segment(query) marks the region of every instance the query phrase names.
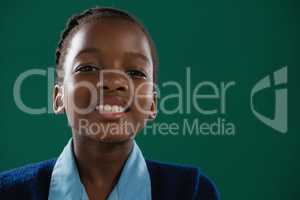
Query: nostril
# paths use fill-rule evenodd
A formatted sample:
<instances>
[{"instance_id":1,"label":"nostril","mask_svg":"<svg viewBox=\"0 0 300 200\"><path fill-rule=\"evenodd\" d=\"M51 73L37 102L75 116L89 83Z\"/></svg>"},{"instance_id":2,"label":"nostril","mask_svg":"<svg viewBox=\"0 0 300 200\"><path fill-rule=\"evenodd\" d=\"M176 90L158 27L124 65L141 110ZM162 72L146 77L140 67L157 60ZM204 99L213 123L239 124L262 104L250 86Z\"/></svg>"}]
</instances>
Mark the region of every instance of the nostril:
<instances>
[{"instance_id":1,"label":"nostril","mask_svg":"<svg viewBox=\"0 0 300 200\"><path fill-rule=\"evenodd\" d=\"M103 90L104 88L106 90L110 88L107 86L103 86Z\"/></svg>"},{"instance_id":2,"label":"nostril","mask_svg":"<svg viewBox=\"0 0 300 200\"><path fill-rule=\"evenodd\" d=\"M123 81L116 79L112 79L114 78L108 79L108 78L101 83L99 83L99 87L103 89L104 90L111 91L109 90L114 91L112 90L117 91L127 91L128 89L128 85Z\"/></svg>"},{"instance_id":3,"label":"nostril","mask_svg":"<svg viewBox=\"0 0 300 200\"><path fill-rule=\"evenodd\" d=\"M102 89L107 90L113 90L122 91L126 91L127 89L127 87L125 86L114 87L110 87L106 85L105 84L102 88Z\"/></svg>"},{"instance_id":4,"label":"nostril","mask_svg":"<svg viewBox=\"0 0 300 200\"><path fill-rule=\"evenodd\" d=\"M121 86L122 87L118 87L117 90L120 91L125 91L127 89L125 87Z\"/></svg>"}]
</instances>

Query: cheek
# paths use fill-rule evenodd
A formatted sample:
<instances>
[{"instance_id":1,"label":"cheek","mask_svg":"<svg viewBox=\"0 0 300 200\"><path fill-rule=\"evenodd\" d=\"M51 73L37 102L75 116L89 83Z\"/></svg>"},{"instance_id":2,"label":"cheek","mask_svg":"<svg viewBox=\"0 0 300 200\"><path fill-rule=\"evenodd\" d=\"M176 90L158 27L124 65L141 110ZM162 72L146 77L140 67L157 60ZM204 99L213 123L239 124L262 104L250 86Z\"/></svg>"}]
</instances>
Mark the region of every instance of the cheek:
<instances>
[{"instance_id":1,"label":"cheek","mask_svg":"<svg viewBox=\"0 0 300 200\"><path fill-rule=\"evenodd\" d=\"M97 102L97 93L96 86L91 82L78 82L74 81L66 86L65 88L65 92L66 106L70 111L76 111L74 112L81 110L91 110L93 106L96 106Z\"/></svg>"},{"instance_id":2,"label":"cheek","mask_svg":"<svg viewBox=\"0 0 300 200\"><path fill-rule=\"evenodd\" d=\"M135 90L134 107L140 113L146 115L148 115L151 108L153 97L153 85L151 84L145 84L145 83L137 86Z\"/></svg>"},{"instance_id":3,"label":"cheek","mask_svg":"<svg viewBox=\"0 0 300 200\"><path fill-rule=\"evenodd\" d=\"M93 112L97 104L97 91L92 91L97 89L96 88L95 86L94 88L92 82L88 82L88 84L82 84L81 82L71 81L69 83L64 86L64 101L66 112L66 113L68 120L70 126L76 128L74 129L78 129L79 121L82 119L86 119L87 115L92 112Z\"/></svg>"},{"instance_id":4,"label":"cheek","mask_svg":"<svg viewBox=\"0 0 300 200\"><path fill-rule=\"evenodd\" d=\"M88 88L84 87L78 87L80 88L76 88L72 91L72 95L74 100L75 106L76 106L81 109L84 109L89 107L92 101L92 94L90 90Z\"/></svg>"}]
</instances>

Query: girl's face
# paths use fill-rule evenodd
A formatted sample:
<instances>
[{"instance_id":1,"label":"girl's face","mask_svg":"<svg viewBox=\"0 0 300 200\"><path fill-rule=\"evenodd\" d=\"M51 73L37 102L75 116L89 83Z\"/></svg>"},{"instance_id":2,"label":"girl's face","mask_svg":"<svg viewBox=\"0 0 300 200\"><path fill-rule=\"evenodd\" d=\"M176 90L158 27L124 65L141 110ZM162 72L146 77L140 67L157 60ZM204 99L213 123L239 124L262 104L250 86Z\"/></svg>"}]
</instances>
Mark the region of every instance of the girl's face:
<instances>
[{"instance_id":1,"label":"girl's face","mask_svg":"<svg viewBox=\"0 0 300 200\"><path fill-rule=\"evenodd\" d=\"M154 118L156 111L156 99L153 93L153 65L150 46L147 38L143 31L135 24L121 19L111 19L107 18L101 20L89 22L81 25L66 45L66 53L63 65L64 70L63 74L64 78L62 85L56 85L54 93L54 108L56 112L60 112L65 111L70 125L73 131L74 137L85 137L106 142L119 142L127 140L134 136L145 124L148 118ZM127 108L125 112L120 111L121 107ZM118 108L112 105L122 106Z\"/></svg>"}]
</instances>

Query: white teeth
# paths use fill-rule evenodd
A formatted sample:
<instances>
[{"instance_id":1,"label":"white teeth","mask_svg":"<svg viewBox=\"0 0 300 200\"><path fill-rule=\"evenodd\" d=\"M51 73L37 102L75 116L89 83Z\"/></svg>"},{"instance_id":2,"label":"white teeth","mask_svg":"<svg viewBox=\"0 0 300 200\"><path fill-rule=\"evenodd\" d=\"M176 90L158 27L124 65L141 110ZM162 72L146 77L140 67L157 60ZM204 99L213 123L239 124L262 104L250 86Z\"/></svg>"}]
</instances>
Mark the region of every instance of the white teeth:
<instances>
[{"instance_id":1,"label":"white teeth","mask_svg":"<svg viewBox=\"0 0 300 200\"><path fill-rule=\"evenodd\" d=\"M112 107L109 105L104 105L104 111L108 112L109 110L110 112Z\"/></svg>"},{"instance_id":2,"label":"white teeth","mask_svg":"<svg viewBox=\"0 0 300 200\"><path fill-rule=\"evenodd\" d=\"M124 108L119 106L118 108L118 112L124 112L126 110Z\"/></svg>"},{"instance_id":3,"label":"white teeth","mask_svg":"<svg viewBox=\"0 0 300 200\"><path fill-rule=\"evenodd\" d=\"M119 110L117 105L115 105L111 107L112 112L118 112Z\"/></svg>"},{"instance_id":4,"label":"white teeth","mask_svg":"<svg viewBox=\"0 0 300 200\"><path fill-rule=\"evenodd\" d=\"M125 109L121 106L115 105L110 105L106 104L104 105L100 105L96 108L101 112L123 112L124 110Z\"/></svg>"}]
</instances>

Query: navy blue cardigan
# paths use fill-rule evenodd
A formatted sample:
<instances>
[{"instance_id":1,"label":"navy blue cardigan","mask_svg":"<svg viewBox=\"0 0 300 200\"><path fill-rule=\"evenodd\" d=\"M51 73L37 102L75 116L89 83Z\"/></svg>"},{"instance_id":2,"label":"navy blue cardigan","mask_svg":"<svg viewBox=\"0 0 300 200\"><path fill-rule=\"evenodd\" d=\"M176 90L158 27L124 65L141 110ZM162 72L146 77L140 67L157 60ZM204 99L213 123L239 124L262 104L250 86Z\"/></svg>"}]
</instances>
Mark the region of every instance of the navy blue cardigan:
<instances>
[{"instance_id":1,"label":"navy blue cardigan","mask_svg":"<svg viewBox=\"0 0 300 200\"><path fill-rule=\"evenodd\" d=\"M187 166L163 163L155 161L145 160L150 174L152 194L152 200L159 200L220 200L219 194L214 184L203 174L198 170L200 169L191 166ZM48 198L49 188L52 172L56 159L53 159L34 164L29 165L16 169L1 173L0 176L0 200L47 200Z\"/></svg>"}]
</instances>

